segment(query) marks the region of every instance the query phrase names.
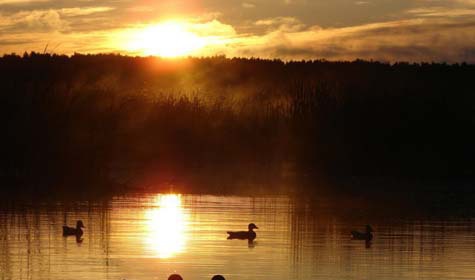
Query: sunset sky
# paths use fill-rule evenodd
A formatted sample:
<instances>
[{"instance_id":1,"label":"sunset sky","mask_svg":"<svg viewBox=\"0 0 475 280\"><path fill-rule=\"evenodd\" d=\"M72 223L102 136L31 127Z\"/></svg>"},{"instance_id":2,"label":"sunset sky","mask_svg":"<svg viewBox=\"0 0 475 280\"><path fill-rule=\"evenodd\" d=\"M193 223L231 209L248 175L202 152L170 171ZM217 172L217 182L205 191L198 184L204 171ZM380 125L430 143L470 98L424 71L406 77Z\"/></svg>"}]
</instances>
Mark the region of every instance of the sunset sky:
<instances>
[{"instance_id":1,"label":"sunset sky","mask_svg":"<svg viewBox=\"0 0 475 280\"><path fill-rule=\"evenodd\" d=\"M193 55L198 56L218 55L290 59L314 59L323 58L331 60L360 58L390 61L420 61L475 62L475 0L252 0L239 1L235 0L162 0L158 1L142 0L0 0L0 54L15 52L21 54L26 51L43 51L47 45L47 52L70 54L75 52L86 53L110 52L134 55L155 55L168 57Z\"/></svg>"}]
</instances>

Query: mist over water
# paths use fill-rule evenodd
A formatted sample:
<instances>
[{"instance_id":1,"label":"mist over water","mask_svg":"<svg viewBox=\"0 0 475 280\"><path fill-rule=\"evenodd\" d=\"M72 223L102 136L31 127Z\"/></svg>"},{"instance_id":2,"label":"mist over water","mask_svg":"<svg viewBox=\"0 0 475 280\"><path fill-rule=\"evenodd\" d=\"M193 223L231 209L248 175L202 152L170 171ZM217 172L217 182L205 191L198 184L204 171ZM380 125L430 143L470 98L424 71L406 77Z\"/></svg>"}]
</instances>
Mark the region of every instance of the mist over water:
<instances>
[{"instance_id":1,"label":"mist over water","mask_svg":"<svg viewBox=\"0 0 475 280\"><path fill-rule=\"evenodd\" d=\"M475 269L472 264L475 253L475 220L466 217L448 216L382 214L365 208L285 196L261 196L257 197L171 194L138 194L118 196L98 201L82 201L40 200L33 203L18 203L10 207L6 202L0 209L0 279L166 279L171 273L179 273L186 279L210 279L212 275L221 274L230 279L473 279ZM246 230L251 221L259 227L256 240L251 244L244 240L227 240L226 231ZM73 237L62 237L61 226L67 224L72 226L80 218L87 227L80 243ZM363 230L365 223L375 228L374 239L370 244L350 239L350 230Z\"/></svg>"}]
</instances>

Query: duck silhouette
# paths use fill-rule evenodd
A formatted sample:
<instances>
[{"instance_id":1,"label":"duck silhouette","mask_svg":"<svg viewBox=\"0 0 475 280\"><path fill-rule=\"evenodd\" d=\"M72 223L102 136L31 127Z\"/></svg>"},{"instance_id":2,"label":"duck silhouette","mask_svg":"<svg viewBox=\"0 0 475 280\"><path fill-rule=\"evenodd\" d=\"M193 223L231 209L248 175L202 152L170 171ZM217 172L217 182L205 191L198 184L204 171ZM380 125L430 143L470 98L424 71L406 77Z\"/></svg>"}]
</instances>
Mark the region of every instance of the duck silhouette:
<instances>
[{"instance_id":1,"label":"duck silhouette","mask_svg":"<svg viewBox=\"0 0 475 280\"><path fill-rule=\"evenodd\" d=\"M258 228L254 223L250 223L248 226L248 231L236 231L238 232L229 231L227 232L229 235L227 239L242 239L242 240L246 239L251 241L255 239L256 237L256 233L252 230L254 229L258 229Z\"/></svg>"},{"instance_id":2,"label":"duck silhouette","mask_svg":"<svg viewBox=\"0 0 475 280\"><path fill-rule=\"evenodd\" d=\"M74 235L78 237L82 236L83 232L82 228L86 228L81 220L78 220L76 224L76 228L65 226L63 226L63 236L70 236Z\"/></svg>"},{"instance_id":3,"label":"duck silhouette","mask_svg":"<svg viewBox=\"0 0 475 280\"><path fill-rule=\"evenodd\" d=\"M366 225L366 232L352 231L351 232L352 239L359 240L363 240L370 241L373 239L373 235L372 232L374 231L370 225Z\"/></svg>"}]
</instances>

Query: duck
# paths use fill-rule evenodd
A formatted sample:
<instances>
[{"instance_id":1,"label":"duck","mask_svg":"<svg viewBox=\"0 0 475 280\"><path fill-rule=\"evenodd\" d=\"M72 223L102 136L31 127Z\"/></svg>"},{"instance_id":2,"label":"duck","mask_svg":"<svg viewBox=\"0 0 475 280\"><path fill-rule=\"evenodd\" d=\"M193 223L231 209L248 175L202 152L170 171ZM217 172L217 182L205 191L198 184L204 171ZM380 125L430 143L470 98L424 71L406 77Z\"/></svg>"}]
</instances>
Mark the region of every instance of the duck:
<instances>
[{"instance_id":1,"label":"duck","mask_svg":"<svg viewBox=\"0 0 475 280\"><path fill-rule=\"evenodd\" d=\"M359 240L363 240L370 241L373 239L373 235L372 232L374 231L370 225L366 225L366 232L352 231L351 232L352 239Z\"/></svg>"},{"instance_id":2,"label":"duck","mask_svg":"<svg viewBox=\"0 0 475 280\"><path fill-rule=\"evenodd\" d=\"M82 228L86 228L81 220L78 220L76 224L76 228L65 226L63 226L63 236L68 236L73 235L80 236L84 233L83 232Z\"/></svg>"},{"instance_id":3,"label":"duck","mask_svg":"<svg viewBox=\"0 0 475 280\"><path fill-rule=\"evenodd\" d=\"M227 239L240 239L245 240L243 239L253 240L256 238L256 234L253 230L258 228L254 223L250 223L248 226L248 231L239 231L235 232L229 231L227 232L229 235Z\"/></svg>"}]
</instances>

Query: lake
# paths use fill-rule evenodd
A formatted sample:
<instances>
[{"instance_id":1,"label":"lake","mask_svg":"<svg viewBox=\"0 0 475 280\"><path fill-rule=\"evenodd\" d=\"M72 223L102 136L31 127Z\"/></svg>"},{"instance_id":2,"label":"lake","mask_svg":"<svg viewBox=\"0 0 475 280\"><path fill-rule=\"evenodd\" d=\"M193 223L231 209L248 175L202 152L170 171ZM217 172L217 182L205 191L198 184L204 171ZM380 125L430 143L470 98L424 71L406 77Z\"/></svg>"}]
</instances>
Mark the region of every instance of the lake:
<instances>
[{"instance_id":1,"label":"lake","mask_svg":"<svg viewBox=\"0 0 475 280\"><path fill-rule=\"evenodd\" d=\"M223 274L228 280L261 279L379 279L475 279L475 219L468 217L433 217L426 215L389 215L357 208L347 208L331 204L281 196L252 197L170 194L138 194L120 196L98 201L37 201L33 203L4 203L0 208L0 279L166 279L171 273L180 273L185 280L211 279L212 275ZM252 244L242 240L227 240L227 230L245 230L251 221L258 226L256 239ZM82 240L62 236L62 225L74 226L77 220L82 220L86 227ZM373 242L350 240L350 230L363 230L367 223L375 229Z\"/></svg>"}]
</instances>

